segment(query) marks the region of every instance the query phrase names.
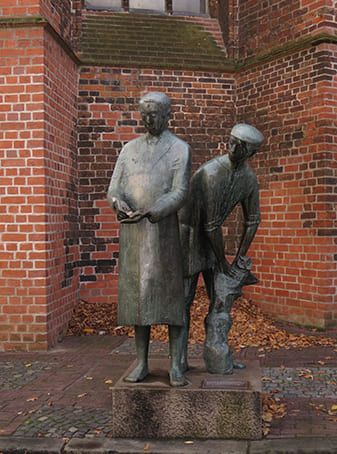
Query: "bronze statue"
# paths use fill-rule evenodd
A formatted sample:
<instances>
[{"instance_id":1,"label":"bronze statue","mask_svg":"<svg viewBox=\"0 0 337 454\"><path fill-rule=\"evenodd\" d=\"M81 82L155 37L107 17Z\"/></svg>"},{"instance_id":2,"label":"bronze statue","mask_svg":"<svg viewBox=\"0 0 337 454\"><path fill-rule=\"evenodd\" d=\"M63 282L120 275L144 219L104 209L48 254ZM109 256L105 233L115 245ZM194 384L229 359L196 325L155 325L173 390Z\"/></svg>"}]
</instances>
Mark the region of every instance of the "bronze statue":
<instances>
[{"instance_id":1,"label":"bronze statue","mask_svg":"<svg viewBox=\"0 0 337 454\"><path fill-rule=\"evenodd\" d=\"M183 324L184 310L183 266L177 213L187 199L190 174L190 154L188 145L167 130L171 110L170 100L165 94L154 92L145 95L140 101L140 111L147 133L129 142L122 150L116 164L108 191L108 201L117 214L120 224L119 292L118 313L118 324L123 325L134 325L138 364L125 380L131 382L142 381L148 375L148 350L151 324L167 324L169 328L169 336L171 360L170 379L171 386L182 386L187 383L181 367L181 333Z\"/></svg>"},{"instance_id":2,"label":"bronze statue","mask_svg":"<svg viewBox=\"0 0 337 454\"><path fill-rule=\"evenodd\" d=\"M206 337L204 356L207 370L212 373L232 373L233 367L242 368L242 364L234 362L226 339L231 326L230 310L235 299L240 296L242 286L256 283L257 279L250 271L251 263L246 254L257 230L260 219L258 182L255 173L247 163L247 159L254 155L264 140L263 135L255 128L246 124L237 124L231 131L229 143L229 151L227 155L217 157L203 164L192 177L188 202L179 213L181 239L184 257L185 313L185 324L182 343L183 347L182 362L183 371L188 369L187 356L187 349L190 314L190 308L194 298L200 272L202 272L210 303L208 315L205 321L206 329ZM231 264L225 259L222 224L239 202L242 206L245 222L244 230L236 256Z\"/></svg>"}]
</instances>

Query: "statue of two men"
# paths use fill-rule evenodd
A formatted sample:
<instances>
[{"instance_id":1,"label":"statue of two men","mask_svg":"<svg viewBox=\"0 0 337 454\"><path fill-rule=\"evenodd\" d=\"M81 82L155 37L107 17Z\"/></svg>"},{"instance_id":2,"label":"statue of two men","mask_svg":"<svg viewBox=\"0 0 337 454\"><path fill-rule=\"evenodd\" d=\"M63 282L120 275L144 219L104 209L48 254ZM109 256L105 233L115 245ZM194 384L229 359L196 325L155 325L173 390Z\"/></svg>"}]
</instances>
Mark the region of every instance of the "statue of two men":
<instances>
[{"instance_id":1,"label":"statue of two men","mask_svg":"<svg viewBox=\"0 0 337 454\"><path fill-rule=\"evenodd\" d=\"M204 164L192 177L189 191L191 161L188 145L167 130L171 110L169 98L165 94L155 92L146 94L140 101L140 112L147 133L129 142L122 150L115 167L108 192L108 200L121 224L120 233L118 324L134 325L138 364L125 380L132 382L142 381L148 373L148 350L151 324L168 324L171 364L170 373L170 386L184 386L187 382L183 374L187 369L187 349L190 308L194 298L199 274L203 274L210 302L208 319L211 333L215 330L215 342L226 343L226 337L231 324L229 314L231 306L239 294L242 286L256 282L256 278L250 273L249 261L245 255L255 235L260 218L258 188L256 177L246 160L257 151L263 140L262 134L251 126L244 124L236 125L231 132L228 155L218 157ZM242 206L245 220L245 227L240 246L232 265L226 260L221 227L224 221L239 202ZM229 374L235 365L230 354L223 355L223 346L213 354L213 344L205 358L211 373L212 365L222 359L225 365L221 372ZM225 317L229 318L224 341L221 337L221 327L218 323ZM214 335L210 335L209 340L212 344Z\"/></svg>"}]
</instances>

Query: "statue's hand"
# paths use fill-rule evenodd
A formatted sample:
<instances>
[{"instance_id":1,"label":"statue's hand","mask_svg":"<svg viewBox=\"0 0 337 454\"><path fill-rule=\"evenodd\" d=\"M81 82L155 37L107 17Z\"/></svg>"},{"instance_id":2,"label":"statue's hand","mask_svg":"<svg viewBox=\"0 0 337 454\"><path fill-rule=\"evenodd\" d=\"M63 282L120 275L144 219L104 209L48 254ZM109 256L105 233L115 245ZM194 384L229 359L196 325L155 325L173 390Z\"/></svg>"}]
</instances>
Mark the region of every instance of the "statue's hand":
<instances>
[{"instance_id":1,"label":"statue's hand","mask_svg":"<svg viewBox=\"0 0 337 454\"><path fill-rule=\"evenodd\" d=\"M161 219L159 212L154 209L152 209L148 211L147 216L150 222L152 223L156 223L160 221Z\"/></svg>"},{"instance_id":2,"label":"statue's hand","mask_svg":"<svg viewBox=\"0 0 337 454\"><path fill-rule=\"evenodd\" d=\"M115 211L120 212L122 212L128 215L128 212L132 212L131 208L129 207L127 203L122 200L116 199L118 198L113 197L112 200L112 207Z\"/></svg>"},{"instance_id":3,"label":"statue's hand","mask_svg":"<svg viewBox=\"0 0 337 454\"><path fill-rule=\"evenodd\" d=\"M133 212L126 202L113 198L112 201L112 207L117 213L117 219L122 222L123 220L128 219Z\"/></svg>"},{"instance_id":4,"label":"statue's hand","mask_svg":"<svg viewBox=\"0 0 337 454\"><path fill-rule=\"evenodd\" d=\"M146 214L140 212L140 211L137 211L133 212L129 212L129 215L125 218L121 220L121 223L125 224L129 223L136 223L143 219L146 215Z\"/></svg>"}]
</instances>

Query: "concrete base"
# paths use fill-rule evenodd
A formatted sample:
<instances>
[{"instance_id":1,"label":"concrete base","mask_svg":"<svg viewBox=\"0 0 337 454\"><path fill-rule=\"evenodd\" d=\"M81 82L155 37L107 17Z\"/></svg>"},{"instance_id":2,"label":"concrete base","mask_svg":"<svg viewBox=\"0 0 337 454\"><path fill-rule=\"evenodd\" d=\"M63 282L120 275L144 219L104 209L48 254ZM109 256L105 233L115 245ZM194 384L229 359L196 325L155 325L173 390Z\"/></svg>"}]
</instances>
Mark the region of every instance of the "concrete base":
<instances>
[{"instance_id":1,"label":"concrete base","mask_svg":"<svg viewBox=\"0 0 337 454\"><path fill-rule=\"evenodd\" d=\"M233 374L228 376L208 374L201 360L191 360L191 368L186 375L190 382L189 386L178 388L170 388L168 376L169 361L164 359L153 359L150 363L150 374L142 383L130 384L122 380L131 371L135 364L129 368L113 388L112 393L113 414L112 427L113 436L125 438L172 439L183 438L206 439L231 439L252 440L261 438L261 418L262 414L260 369L257 361L247 362L246 370L235 370Z\"/></svg>"}]
</instances>

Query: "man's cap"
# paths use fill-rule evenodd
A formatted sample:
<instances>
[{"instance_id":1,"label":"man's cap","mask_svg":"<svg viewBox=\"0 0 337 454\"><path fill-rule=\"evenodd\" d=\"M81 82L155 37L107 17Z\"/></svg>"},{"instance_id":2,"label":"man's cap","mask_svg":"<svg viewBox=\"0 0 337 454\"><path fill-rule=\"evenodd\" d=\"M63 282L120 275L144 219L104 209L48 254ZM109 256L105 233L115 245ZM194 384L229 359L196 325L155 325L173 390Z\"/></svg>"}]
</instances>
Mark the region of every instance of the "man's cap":
<instances>
[{"instance_id":1,"label":"man's cap","mask_svg":"<svg viewBox=\"0 0 337 454\"><path fill-rule=\"evenodd\" d=\"M250 125L244 123L240 123L235 125L232 129L230 135L240 140L253 145L257 146L261 145L264 140L264 137L262 133L254 127Z\"/></svg>"},{"instance_id":2,"label":"man's cap","mask_svg":"<svg viewBox=\"0 0 337 454\"><path fill-rule=\"evenodd\" d=\"M140 105L153 102L157 104L159 104L165 107L170 108L171 104L170 98L164 93L160 92L150 92L146 94L140 99Z\"/></svg>"}]
</instances>

